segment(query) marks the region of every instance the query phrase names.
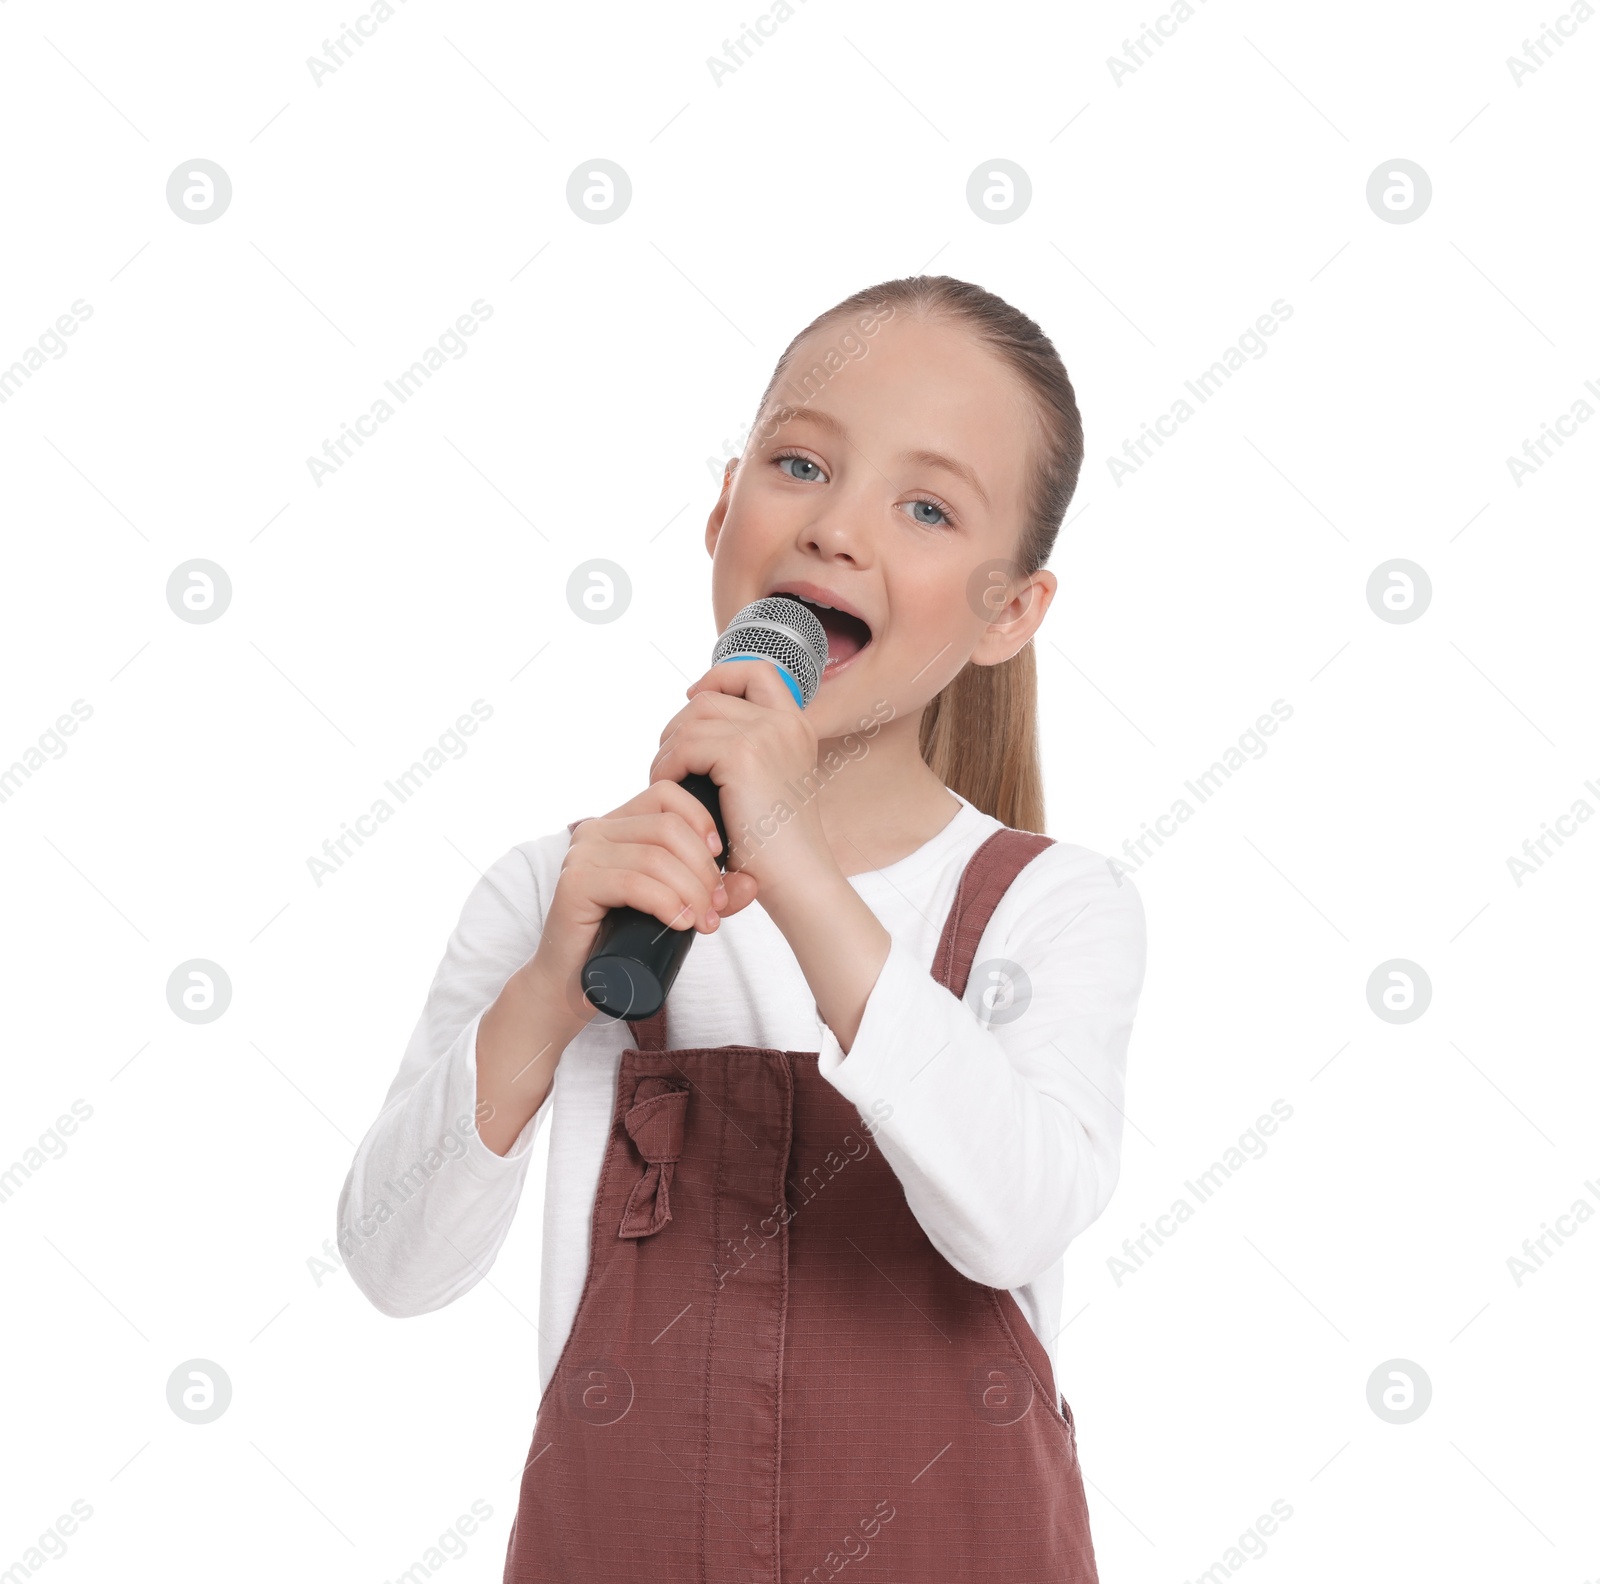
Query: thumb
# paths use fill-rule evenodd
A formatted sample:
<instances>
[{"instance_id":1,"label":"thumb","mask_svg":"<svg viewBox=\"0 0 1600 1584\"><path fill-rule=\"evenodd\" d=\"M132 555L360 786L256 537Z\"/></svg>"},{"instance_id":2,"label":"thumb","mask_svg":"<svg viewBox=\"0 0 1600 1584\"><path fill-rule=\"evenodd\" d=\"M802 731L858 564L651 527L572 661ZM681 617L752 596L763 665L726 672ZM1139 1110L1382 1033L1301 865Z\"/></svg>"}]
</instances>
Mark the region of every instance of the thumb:
<instances>
[{"instance_id":1,"label":"thumb","mask_svg":"<svg viewBox=\"0 0 1600 1584\"><path fill-rule=\"evenodd\" d=\"M758 889L757 882L753 876L742 871L730 870L723 873L722 882L728 897L728 905L720 911L722 916L726 917L739 912L755 900Z\"/></svg>"}]
</instances>

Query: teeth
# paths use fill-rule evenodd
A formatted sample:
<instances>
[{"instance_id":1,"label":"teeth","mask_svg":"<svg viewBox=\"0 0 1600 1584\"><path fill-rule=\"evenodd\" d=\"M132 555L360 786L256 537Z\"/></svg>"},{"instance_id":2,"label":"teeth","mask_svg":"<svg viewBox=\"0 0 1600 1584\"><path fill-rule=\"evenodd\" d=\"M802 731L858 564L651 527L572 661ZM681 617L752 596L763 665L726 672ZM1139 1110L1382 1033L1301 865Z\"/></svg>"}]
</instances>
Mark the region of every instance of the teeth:
<instances>
[{"instance_id":1,"label":"teeth","mask_svg":"<svg viewBox=\"0 0 1600 1584\"><path fill-rule=\"evenodd\" d=\"M803 603L807 604L817 609L828 610L842 610L842 607L835 607L827 603L792 595L787 597L801 599Z\"/></svg>"}]
</instances>

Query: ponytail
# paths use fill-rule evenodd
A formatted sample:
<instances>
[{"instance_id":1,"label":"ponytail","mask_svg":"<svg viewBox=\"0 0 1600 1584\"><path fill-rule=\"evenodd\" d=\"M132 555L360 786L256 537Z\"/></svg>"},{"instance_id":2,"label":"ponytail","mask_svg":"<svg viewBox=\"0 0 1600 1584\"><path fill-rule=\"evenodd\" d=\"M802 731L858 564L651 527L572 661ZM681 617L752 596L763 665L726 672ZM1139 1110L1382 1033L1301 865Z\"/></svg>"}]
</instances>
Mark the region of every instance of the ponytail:
<instances>
[{"instance_id":1,"label":"ponytail","mask_svg":"<svg viewBox=\"0 0 1600 1584\"><path fill-rule=\"evenodd\" d=\"M1011 659L992 665L967 664L924 708L918 743L923 759L946 786L1009 828L1044 833L1045 812L1037 728L1035 654L1031 638Z\"/></svg>"}]
</instances>

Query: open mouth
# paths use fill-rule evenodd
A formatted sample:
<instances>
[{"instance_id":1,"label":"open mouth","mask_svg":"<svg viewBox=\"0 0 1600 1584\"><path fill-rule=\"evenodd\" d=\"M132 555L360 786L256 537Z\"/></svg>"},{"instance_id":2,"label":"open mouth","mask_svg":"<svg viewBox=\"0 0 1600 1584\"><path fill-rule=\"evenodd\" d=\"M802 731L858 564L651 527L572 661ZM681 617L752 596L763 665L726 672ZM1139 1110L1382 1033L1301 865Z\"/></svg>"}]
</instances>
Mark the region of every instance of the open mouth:
<instances>
[{"instance_id":1,"label":"open mouth","mask_svg":"<svg viewBox=\"0 0 1600 1584\"><path fill-rule=\"evenodd\" d=\"M797 595L784 595L807 607L819 620L827 636L828 654L823 680L837 673L872 642L871 630L864 621L841 610L821 605Z\"/></svg>"}]
</instances>

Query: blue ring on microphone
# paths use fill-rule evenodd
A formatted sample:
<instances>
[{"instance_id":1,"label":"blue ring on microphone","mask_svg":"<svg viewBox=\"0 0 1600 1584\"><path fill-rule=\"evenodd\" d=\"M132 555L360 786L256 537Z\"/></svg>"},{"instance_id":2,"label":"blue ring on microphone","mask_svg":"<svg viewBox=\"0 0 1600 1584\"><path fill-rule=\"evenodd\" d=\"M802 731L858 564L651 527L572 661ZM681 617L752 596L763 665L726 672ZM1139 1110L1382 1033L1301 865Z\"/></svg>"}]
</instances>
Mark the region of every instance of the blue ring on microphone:
<instances>
[{"instance_id":1,"label":"blue ring on microphone","mask_svg":"<svg viewBox=\"0 0 1600 1584\"><path fill-rule=\"evenodd\" d=\"M805 708L805 701L799 683L789 670L768 655L751 652L726 655L719 663L727 663L737 661L759 660L766 661L779 671L780 675L788 687L798 707Z\"/></svg>"}]
</instances>

